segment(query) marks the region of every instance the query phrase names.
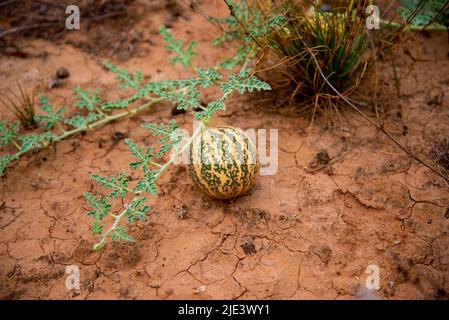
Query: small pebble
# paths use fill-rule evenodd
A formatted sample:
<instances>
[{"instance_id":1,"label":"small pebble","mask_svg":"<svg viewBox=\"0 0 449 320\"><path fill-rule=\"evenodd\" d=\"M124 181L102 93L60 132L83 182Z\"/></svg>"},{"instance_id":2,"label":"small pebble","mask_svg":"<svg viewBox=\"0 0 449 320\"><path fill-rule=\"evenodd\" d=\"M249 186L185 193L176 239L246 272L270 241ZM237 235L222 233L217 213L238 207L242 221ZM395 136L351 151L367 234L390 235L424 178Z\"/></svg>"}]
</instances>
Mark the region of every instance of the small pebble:
<instances>
[{"instance_id":1,"label":"small pebble","mask_svg":"<svg viewBox=\"0 0 449 320\"><path fill-rule=\"evenodd\" d=\"M56 72L56 78L60 79L64 79L69 77L69 71L64 67L59 68Z\"/></svg>"},{"instance_id":2,"label":"small pebble","mask_svg":"<svg viewBox=\"0 0 449 320\"><path fill-rule=\"evenodd\" d=\"M385 251L385 247L380 243L379 243L375 245L375 248L380 251Z\"/></svg>"},{"instance_id":3,"label":"small pebble","mask_svg":"<svg viewBox=\"0 0 449 320\"><path fill-rule=\"evenodd\" d=\"M329 163L330 159L330 157L327 151L325 150L320 150L316 155L316 160L318 164L328 165L327 164Z\"/></svg>"},{"instance_id":4,"label":"small pebble","mask_svg":"<svg viewBox=\"0 0 449 320\"><path fill-rule=\"evenodd\" d=\"M117 131L118 132L114 132L113 137L112 137L114 141L118 141L126 139L129 136L125 133L124 133Z\"/></svg>"},{"instance_id":5,"label":"small pebble","mask_svg":"<svg viewBox=\"0 0 449 320\"><path fill-rule=\"evenodd\" d=\"M184 205L176 212L176 215L179 220L180 219L185 219L187 217L188 211L188 207Z\"/></svg>"}]
</instances>

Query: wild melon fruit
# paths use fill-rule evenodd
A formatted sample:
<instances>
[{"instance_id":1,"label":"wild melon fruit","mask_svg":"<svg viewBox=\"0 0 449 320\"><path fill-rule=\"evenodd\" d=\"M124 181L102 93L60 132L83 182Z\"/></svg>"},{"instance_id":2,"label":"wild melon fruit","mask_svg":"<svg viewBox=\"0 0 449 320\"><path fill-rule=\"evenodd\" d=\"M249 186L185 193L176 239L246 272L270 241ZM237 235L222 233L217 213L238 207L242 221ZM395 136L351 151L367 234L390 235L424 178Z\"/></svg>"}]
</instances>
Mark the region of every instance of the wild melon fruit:
<instances>
[{"instance_id":1,"label":"wild melon fruit","mask_svg":"<svg viewBox=\"0 0 449 320\"><path fill-rule=\"evenodd\" d=\"M209 196L216 199L229 199L237 197L249 191L253 186L260 167L259 161L256 148L252 140L241 129L225 126L210 129L210 128L201 133L201 135L192 142L190 149L190 157L188 167L189 175L196 186Z\"/></svg>"}]
</instances>

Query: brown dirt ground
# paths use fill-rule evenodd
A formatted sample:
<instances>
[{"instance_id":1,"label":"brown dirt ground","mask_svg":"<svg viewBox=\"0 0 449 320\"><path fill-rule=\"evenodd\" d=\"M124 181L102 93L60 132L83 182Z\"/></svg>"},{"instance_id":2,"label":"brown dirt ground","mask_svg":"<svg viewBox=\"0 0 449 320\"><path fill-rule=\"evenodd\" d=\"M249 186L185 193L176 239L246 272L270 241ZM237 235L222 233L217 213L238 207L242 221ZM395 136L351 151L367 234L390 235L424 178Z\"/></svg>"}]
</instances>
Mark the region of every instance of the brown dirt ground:
<instances>
[{"instance_id":1,"label":"brown dirt ground","mask_svg":"<svg viewBox=\"0 0 449 320\"><path fill-rule=\"evenodd\" d=\"M121 121L59 143L52 148L25 157L0 180L0 296L4 299L211 299L352 299L357 297L367 275L364 270L371 264L379 265L381 273L381 290L375 295L387 299L432 299L449 297L449 188L441 179L405 156L377 131L351 112L343 112L343 126L337 130L324 129L316 123L307 143L308 118L277 112L270 103L260 102L254 96L233 99L226 113L216 118L216 124L230 124L243 128L279 128L279 169L275 176L259 176L252 194L232 201L214 201L201 194L192 184L184 167L172 167L158 182L161 193L155 200L148 221L132 228L131 235L138 240L134 243L110 243L102 252L91 252L90 247L95 240L89 230L90 223L82 193L94 189L89 174L112 174L122 170L128 171L129 154L123 142L114 143L114 133L120 132L141 143L149 144L154 140L139 123L171 118L170 105L161 105L132 119ZM429 161L431 148L440 136L449 136L449 65L447 33L418 37L419 59L413 64L406 53L401 56L399 67L404 74L409 70L402 83L402 97L396 98L387 65L381 68L385 78L379 89L386 98L380 101L386 113L385 125L395 136ZM108 99L127 94L115 89L114 76L101 68L101 61L115 52L101 49L95 55L72 43L75 38L81 41L90 35L82 30L58 42L41 39L17 39L18 46L29 55L25 58L8 55L0 56L0 88L2 93L17 79L26 87L44 87L57 68L65 66L71 74L64 86L50 90L48 94L55 103L70 105L71 88L76 85L102 89ZM140 34L130 57L122 61L118 55L112 55L113 61L132 70L141 69L150 80L171 79L185 76L185 72L168 64L157 29L161 23L171 23L176 37L199 40L200 52L197 60L207 66L233 52L231 47L212 48L210 41L218 32L190 9L183 9L176 19L161 5L136 1L141 15L129 32ZM311 173L305 169L321 149L340 159L323 170ZM65 266L77 264L81 272L81 290L68 291L65 286ZM213 16L224 12L217 1L202 1L205 7ZM191 115L177 115L176 119L191 131ZM178 211L187 210L184 218L180 220Z\"/></svg>"}]
</instances>

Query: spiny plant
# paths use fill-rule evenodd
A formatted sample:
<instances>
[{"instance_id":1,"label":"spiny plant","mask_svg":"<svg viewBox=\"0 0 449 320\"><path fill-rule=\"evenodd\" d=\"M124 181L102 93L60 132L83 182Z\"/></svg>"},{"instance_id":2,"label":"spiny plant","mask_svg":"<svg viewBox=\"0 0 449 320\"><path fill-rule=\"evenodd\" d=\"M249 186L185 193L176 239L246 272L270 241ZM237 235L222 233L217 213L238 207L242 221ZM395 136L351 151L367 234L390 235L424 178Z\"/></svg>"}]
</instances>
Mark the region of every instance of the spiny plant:
<instances>
[{"instance_id":1,"label":"spiny plant","mask_svg":"<svg viewBox=\"0 0 449 320\"><path fill-rule=\"evenodd\" d=\"M190 66L192 60L196 55L194 49L197 45L197 41L193 40L188 45L184 50L184 41L179 39L180 40L175 40L166 27L162 26L160 29L160 33L164 36L164 40L168 43L164 48L169 52L177 53L176 55L169 58L169 61L174 64L179 62L186 68Z\"/></svg>"},{"instance_id":2,"label":"spiny plant","mask_svg":"<svg viewBox=\"0 0 449 320\"><path fill-rule=\"evenodd\" d=\"M102 101L100 90L92 90L75 87L73 91L74 106L80 110L80 113L72 116L68 115L65 107L56 107L50 103L48 98L42 95L39 98L39 113L34 116L34 121L41 125L42 129L38 132L20 133L17 120L9 124L4 118L0 123L0 147L16 148L15 152L4 154L0 159L0 175L4 173L10 163L32 150L39 150L47 147L54 143L62 140L79 133L91 130L105 124L128 116L132 116L152 106L163 99L154 98L147 96L147 88L135 86L141 81L139 74L134 75L130 74L126 69L121 70L105 61L105 66L118 74L119 79L123 88L131 88L135 91L132 96L126 99L119 99L112 101ZM137 107L128 109L128 106L140 100L145 100L145 103ZM117 113L112 112L118 109L123 109L124 111Z\"/></svg>"},{"instance_id":3,"label":"spiny plant","mask_svg":"<svg viewBox=\"0 0 449 320\"><path fill-rule=\"evenodd\" d=\"M140 177L135 181L131 181L127 178L130 173L124 171L112 176L93 175L92 179L101 185L108 194L104 195L99 193L93 194L86 192L84 194L91 209L87 214L93 218L91 229L93 234L99 236L98 242L93 246L93 250L98 250L104 247L108 240L134 241L128 233L127 224L145 220L150 209L148 196L158 196L156 182L163 172L175 161L176 157L172 157L163 163L164 156L172 150L178 150L176 154L182 154L202 132L213 115L218 112L225 109L225 104L228 97L235 92L242 94L256 90L271 90L270 86L251 74L251 70L243 63L240 71L231 74L226 78L218 72L223 65L229 69L230 64L238 65L229 59L223 64L223 62L212 68L201 68L193 67L197 76L178 80L171 80L147 83L142 87L146 95L153 94L166 101L170 101L176 104L176 109L190 110L196 120L200 122L190 138L181 145L181 136L177 130L179 126L175 120L171 120L165 123L143 123L142 127L148 129L157 139L155 146L140 146L135 142L129 139L124 140L135 160L129 164L129 169ZM182 41L175 41L164 27L160 30L168 43L165 49L178 55L169 59L173 63L180 63L186 67L192 67L192 59L195 55L192 42L185 48ZM212 85L219 85L221 89L221 96L204 107L201 103L201 90ZM120 209L116 211L111 210L118 204Z\"/></svg>"},{"instance_id":4,"label":"spiny plant","mask_svg":"<svg viewBox=\"0 0 449 320\"><path fill-rule=\"evenodd\" d=\"M94 251L101 249L109 239L113 240L132 241L123 220L130 224L134 222L144 220L150 209L148 196L157 196L156 180L174 162L175 156L161 165L160 160L175 147L181 155L202 131L215 113L225 109L225 104L228 97L235 92L242 94L256 90L271 90L270 86L257 78L247 66L252 54L252 49L247 52L245 58L241 52L234 57L225 60L210 68L193 67L192 60L196 54L193 50L197 44L193 41L186 45L183 41L175 39L164 25L160 30L167 44L165 48L175 56L170 57L171 64L180 63L185 67L192 67L196 75L183 79L143 83L144 77L140 71L132 73L127 69L121 69L106 60L103 65L116 75L120 88L130 90L134 93L127 98L108 101L102 99L100 90L83 89L77 86L73 90L74 106L81 110L79 114L68 116L65 107L56 107L44 96L39 97L40 113L34 117L45 131L39 133L19 134L18 122L7 123L6 119L0 122L0 147L15 147L17 152L3 155L0 159L0 174L4 172L8 165L30 150L44 148L56 142L81 132L90 130L125 117L134 115L162 101L168 101L176 104L176 109L191 110L194 118L201 123L187 142L180 147L181 137L177 132L179 126L174 119L161 124L147 123L141 125L157 137L156 146L141 146L129 139L125 140L132 157L136 159L128 165L130 170L140 172L140 179L130 182L129 175L123 172L110 176L93 175L92 179L106 189L107 195L85 192L84 195L90 208L88 215L94 218L91 227L92 234L100 236L98 241L93 247ZM221 96L204 107L201 102L201 90L213 85L221 87ZM240 70L225 77L218 71L232 68L238 65L242 66ZM127 107L143 99L144 103L134 108ZM122 208L117 212L113 212L113 201ZM107 227L109 217L111 224ZM125 110L117 113L114 110Z\"/></svg>"},{"instance_id":5,"label":"spiny plant","mask_svg":"<svg viewBox=\"0 0 449 320\"><path fill-rule=\"evenodd\" d=\"M32 120L41 125L41 130L28 133L21 133L18 121L9 122L5 119L0 120L0 146L7 152L0 157L0 176L4 173L9 165L28 152L42 149L50 146L55 143L80 133L89 131L109 123L126 117L133 116L163 101L170 101L178 104L178 108L187 110L190 106L199 104L199 94L194 88L209 86L219 80L220 76L216 71L222 68L230 69L239 64L243 64L243 57L240 53L234 57L227 59L213 68L194 68L198 77L179 80L170 80L157 83L143 83L144 78L140 70L132 73L126 68L121 69L108 61L104 61L104 67L114 73L121 89L129 90L130 94L129 98L123 98L107 101L102 98L102 92L98 89L92 90L88 88L74 87L73 92L73 104L80 112L74 115L70 116L66 108L53 105L46 96L40 95L38 103L38 112ZM192 50L197 46L195 41L186 44L181 40L174 39L167 28L163 26L159 29L167 43L166 49L176 55L170 58L171 63L179 63L189 67L196 53ZM196 111L197 117L209 116L215 111L225 106L223 98L207 108L194 107L200 111ZM247 68L235 78L229 80L241 79L245 76L251 78ZM250 58L251 50L245 55Z\"/></svg>"}]
</instances>

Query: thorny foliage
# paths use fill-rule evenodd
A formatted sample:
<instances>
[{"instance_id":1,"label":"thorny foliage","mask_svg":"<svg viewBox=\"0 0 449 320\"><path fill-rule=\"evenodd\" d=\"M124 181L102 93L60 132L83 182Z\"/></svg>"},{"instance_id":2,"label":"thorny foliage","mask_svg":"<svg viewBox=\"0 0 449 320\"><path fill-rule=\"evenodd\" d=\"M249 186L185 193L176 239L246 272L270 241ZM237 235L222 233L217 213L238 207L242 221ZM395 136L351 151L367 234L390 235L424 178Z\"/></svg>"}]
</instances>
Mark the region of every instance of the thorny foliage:
<instances>
[{"instance_id":1,"label":"thorny foliage","mask_svg":"<svg viewBox=\"0 0 449 320\"><path fill-rule=\"evenodd\" d=\"M176 104L178 109L191 110L195 118L205 124L217 112L225 109L225 101L234 91L242 94L256 90L271 90L270 86L253 75L244 61L254 56L255 48L263 49L267 46L289 61L297 70L293 78L302 92L308 94L322 93L324 86L322 82L316 84L317 72L302 44L305 38L319 57L328 76L342 90L351 91L352 85L344 82L350 77L359 82L366 66L360 60L360 55L351 54L361 49L366 40L366 34L356 30L357 15L353 15L352 11L325 13L317 11L310 15L302 14L299 18L290 16L293 7L269 8L269 15L259 8L252 5L252 1L236 1L226 0L232 15L215 21L226 26L227 32L212 42L216 45L224 41L237 40L242 41L235 55L211 68L198 68L191 66L195 55L196 41L186 42L174 38L169 29L161 27L160 31L166 42L166 50L171 53L170 62L193 68L195 76L184 79L144 83L144 77L140 71L132 73L127 69L120 69L108 61L104 62L105 67L115 74L121 88L134 92L127 98L104 102L100 89L83 89L77 86L73 90L74 106L82 111L70 117L66 113L66 108L52 105L45 96L39 98L39 114L33 117L46 131L21 134L17 122L0 121L0 147L14 146L18 151L0 157L0 175L4 172L9 164L30 150L39 149L78 133L136 113L158 102L165 100ZM145 220L151 209L147 195L158 196L156 180L171 164L172 160L160 164L167 152L177 148L181 139L177 132L178 124L172 120L167 123L149 123L141 125L159 138L155 146L141 146L129 139L125 140L134 160L129 166L131 171L139 171L137 181L130 181L128 171L109 176L93 175L92 179L104 188L105 192L84 193L90 210L87 214L93 218L91 231L100 238L92 249L101 249L110 240L133 241L123 220L129 224ZM222 96L203 107L200 102L201 90L212 85L220 85ZM225 78L219 70L232 70L238 65L243 65L241 69ZM132 110L127 109L130 105L141 100L148 102ZM354 28L347 32L349 22L352 18ZM119 212L113 211L117 203L121 204ZM113 113L117 109L127 110L118 114ZM294 1L285 1L287 5Z\"/></svg>"},{"instance_id":2,"label":"thorny foliage","mask_svg":"<svg viewBox=\"0 0 449 320\"><path fill-rule=\"evenodd\" d=\"M106 60L103 65L115 74L120 88L134 91L128 98L111 101L103 101L101 90L77 87L73 89L73 106L81 110L74 116L68 116L65 107L54 106L45 95L39 97L39 114L34 117L45 131L20 134L18 122L7 123L5 119L0 122L0 147L12 146L18 150L14 153L6 154L0 158L0 174L4 172L9 164L30 150L43 148L79 132L86 131L114 120L137 113L145 107L164 100L174 103L178 109L191 110L195 119L205 124L217 112L225 109L226 100L234 91L242 94L256 90L271 90L270 86L251 74L251 70L244 65L240 71L224 77L219 71L223 69L231 69L246 60L238 53L238 61L229 59L212 68L199 68L192 66L192 60L196 55L194 51L196 44L195 40L185 45L184 41L175 39L166 27L161 27L160 31L167 43L165 47L172 55L169 60L172 64L181 63L185 68L192 67L196 75L183 79L144 83L144 78L139 70L133 74L127 69L121 69ZM109 239L127 241L134 240L127 234L127 227L123 220L129 224L145 220L150 208L147 195L157 196L156 179L171 165L172 159L160 165L165 155L180 144L181 136L177 133L178 125L174 119L166 123L146 123L142 125L158 138L155 146L141 146L129 139L124 140L135 160L129 164L130 171L140 171L139 180L130 182L130 174L123 172L110 176L93 175L92 179L104 188L104 192L83 193L90 208L88 215L93 218L91 229L92 233L99 236L99 241L94 245L93 250L101 249ZM205 106L201 105L201 90L217 84L221 89L221 97ZM128 106L142 99L149 102L129 111ZM120 212L113 213L114 203L121 203ZM118 114L112 112L118 109L127 110ZM107 227L110 218L112 224Z\"/></svg>"},{"instance_id":3,"label":"thorny foliage","mask_svg":"<svg viewBox=\"0 0 449 320\"><path fill-rule=\"evenodd\" d=\"M151 208L148 204L146 193L156 197L158 193L156 183L157 178L168 168L172 161L171 159L161 165L159 161L174 148L178 148L182 137L176 132L179 127L175 120L171 120L166 123L146 123L141 125L159 139L155 143L159 146L141 146L129 139L125 140L134 160L129 166L132 171L140 171L141 178L131 186L126 174L121 172L116 176L104 177L95 174L92 178L104 187L110 193L105 196L95 196L85 192L86 198L92 210L88 214L93 217L92 230L93 234L101 234L99 242L93 246L95 250L103 247L109 236L113 240L133 241L133 239L128 235L126 227L120 224L121 218L126 218L128 223L145 220L147 214ZM156 83L152 82L138 88L138 95L155 94L164 100L174 102L179 110L192 110L195 119L205 123L217 112L225 109L225 101L234 91L242 94L256 90L270 90L269 86L251 74L250 69L244 67L238 73L230 75L227 81L223 81L223 76L218 73L219 67L213 68L194 68L197 76L179 80L168 80ZM169 58L173 64L180 63L185 67L192 67L192 60L196 54L193 50L196 45L193 41L186 45L182 40L175 40L166 27L161 27L161 33L167 43L165 48L176 55ZM220 84L222 96L204 107L200 103L201 94L200 89L209 87L214 84ZM119 197L124 204L120 212L116 214L111 213L112 206L110 201ZM131 86L130 77L119 70L111 70L118 74L118 78L123 80ZM104 219L108 215L112 217L114 221L112 226L106 231L103 223ZM193 140L195 132L189 142Z\"/></svg>"}]
</instances>

